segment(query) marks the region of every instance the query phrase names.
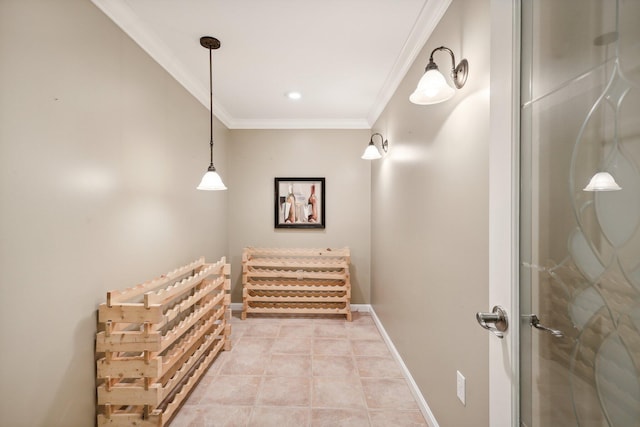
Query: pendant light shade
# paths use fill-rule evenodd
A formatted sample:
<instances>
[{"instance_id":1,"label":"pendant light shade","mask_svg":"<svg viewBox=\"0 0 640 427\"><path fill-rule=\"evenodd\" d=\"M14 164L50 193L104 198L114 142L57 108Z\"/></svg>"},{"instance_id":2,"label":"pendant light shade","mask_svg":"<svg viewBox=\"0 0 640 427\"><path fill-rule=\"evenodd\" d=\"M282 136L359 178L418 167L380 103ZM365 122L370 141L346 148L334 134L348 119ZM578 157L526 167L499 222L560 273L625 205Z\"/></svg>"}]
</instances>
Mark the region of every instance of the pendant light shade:
<instances>
[{"instance_id":1,"label":"pendant light shade","mask_svg":"<svg viewBox=\"0 0 640 427\"><path fill-rule=\"evenodd\" d=\"M228 188L224 184L221 178L214 168L213 170L209 170L206 172L197 188L199 190L208 190L212 191L219 190L225 190Z\"/></svg>"},{"instance_id":2,"label":"pendant light shade","mask_svg":"<svg viewBox=\"0 0 640 427\"><path fill-rule=\"evenodd\" d=\"M207 171L203 177L200 183L197 187L198 190L206 190L210 191L225 190L227 189L218 173L217 173L213 163L213 101L212 78L212 50L220 48L220 41L213 37L205 36L200 38L200 44L209 50L209 78L210 86L210 164Z\"/></svg>"}]
</instances>

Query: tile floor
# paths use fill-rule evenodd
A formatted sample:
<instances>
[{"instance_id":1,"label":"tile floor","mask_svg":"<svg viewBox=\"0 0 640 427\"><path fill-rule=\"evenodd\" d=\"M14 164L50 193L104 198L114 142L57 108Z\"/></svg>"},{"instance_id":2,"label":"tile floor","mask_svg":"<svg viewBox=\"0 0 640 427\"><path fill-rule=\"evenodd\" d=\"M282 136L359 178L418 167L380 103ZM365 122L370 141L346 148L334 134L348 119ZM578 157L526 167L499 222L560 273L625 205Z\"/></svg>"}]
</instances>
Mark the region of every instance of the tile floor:
<instances>
[{"instance_id":1,"label":"tile floor","mask_svg":"<svg viewBox=\"0 0 640 427\"><path fill-rule=\"evenodd\" d=\"M232 350L220 354L173 421L171 427L253 426L301 427L306 426L394 426L427 426L398 365L393 358L370 316L366 313L354 313L352 323L339 316L295 317L288 316L250 315L245 321L239 320L239 313L234 313L232 320Z\"/></svg>"}]
</instances>

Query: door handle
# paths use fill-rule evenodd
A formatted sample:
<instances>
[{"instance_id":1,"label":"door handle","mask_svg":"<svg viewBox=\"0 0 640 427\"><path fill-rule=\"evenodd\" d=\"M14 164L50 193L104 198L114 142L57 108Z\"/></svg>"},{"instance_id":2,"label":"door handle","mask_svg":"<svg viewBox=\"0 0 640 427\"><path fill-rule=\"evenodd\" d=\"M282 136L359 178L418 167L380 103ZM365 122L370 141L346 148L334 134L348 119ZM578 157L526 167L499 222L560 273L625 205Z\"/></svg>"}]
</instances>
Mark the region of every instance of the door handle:
<instances>
[{"instance_id":1,"label":"door handle","mask_svg":"<svg viewBox=\"0 0 640 427\"><path fill-rule=\"evenodd\" d=\"M508 320L506 310L500 306L494 306L491 313L480 312L476 313L476 319L480 326L488 330L501 339L504 337L504 333L508 328Z\"/></svg>"},{"instance_id":2,"label":"door handle","mask_svg":"<svg viewBox=\"0 0 640 427\"><path fill-rule=\"evenodd\" d=\"M560 338L564 336L563 332L559 330L550 328L545 326L541 324L536 314L531 314L530 316L529 314L530 320L530 325L535 328L549 333L555 337Z\"/></svg>"}]
</instances>

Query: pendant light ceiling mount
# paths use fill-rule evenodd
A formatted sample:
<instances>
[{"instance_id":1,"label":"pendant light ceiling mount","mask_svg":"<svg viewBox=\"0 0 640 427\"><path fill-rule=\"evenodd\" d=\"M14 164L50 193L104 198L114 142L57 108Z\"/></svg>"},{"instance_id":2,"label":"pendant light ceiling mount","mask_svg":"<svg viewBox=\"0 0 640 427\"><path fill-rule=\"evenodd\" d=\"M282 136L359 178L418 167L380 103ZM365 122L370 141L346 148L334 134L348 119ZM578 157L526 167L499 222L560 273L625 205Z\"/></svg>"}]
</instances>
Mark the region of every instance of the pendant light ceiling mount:
<instances>
[{"instance_id":1,"label":"pendant light ceiling mount","mask_svg":"<svg viewBox=\"0 0 640 427\"><path fill-rule=\"evenodd\" d=\"M209 50L209 72L210 94L210 164L206 172L197 188L199 190L207 190L211 191L220 190L226 190L227 188L224 184L221 178L217 172L213 163L213 109L213 90L212 67L212 50L220 48L221 44L217 38L206 36L200 37L200 45Z\"/></svg>"},{"instance_id":2,"label":"pendant light ceiling mount","mask_svg":"<svg viewBox=\"0 0 640 427\"><path fill-rule=\"evenodd\" d=\"M221 44L219 40L217 38L208 36L204 36L200 38L200 45L208 49L212 50L220 48Z\"/></svg>"}]
</instances>

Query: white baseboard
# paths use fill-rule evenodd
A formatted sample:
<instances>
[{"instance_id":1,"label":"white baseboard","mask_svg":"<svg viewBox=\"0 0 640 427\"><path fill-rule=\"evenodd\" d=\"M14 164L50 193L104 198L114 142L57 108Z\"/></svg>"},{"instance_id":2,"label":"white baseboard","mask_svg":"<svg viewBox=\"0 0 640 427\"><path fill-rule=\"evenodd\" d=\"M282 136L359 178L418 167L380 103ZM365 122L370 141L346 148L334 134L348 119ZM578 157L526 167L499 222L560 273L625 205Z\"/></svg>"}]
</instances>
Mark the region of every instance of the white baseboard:
<instances>
[{"instance_id":1,"label":"white baseboard","mask_svg":"<svg viewBox=\"0 0 640 427\"><path fill-rule=\"evenodd\" d=\"M371 310L371 306L368 304L352 304L350 305L352 312L368 312ZM242 303L232 303L231 302L230 307L232 311L242 311L243 305Z\"/></svg>"},{"instance_id":2,"label":"white baseboard","mask_svg":"<svg viewBox=\"0 0 640 427\"><path fill-rule=\"evenodd\" d=\"M415 399L421 412L425 418L429 427L440 427L437 421L408 369L383 326L374 309L370 304L351 304L351 308L352 312L369 313L393 357L398 363L407 382L411 392ZM243 303L231 303L231 307L232 311L242 311Z\"/></svg>"},{"instance_id":3,"label":"white baseboard","mask_svg":"<svg viewBox=\"0 0 640 427\"><path fill-rule=\"evenodd\" d=\"M369 304L350 304L351 310L353 312L358 312L367 313L371 311L371 305Z\"/></svg>"},{"instance_id":4,"label":"white baseboard","mask_svg":"<svg viewBox=\"0 0 640 427\"><path fill-rule=\"evenodd\" d=\"M412 394L416 400L420 410L425 418L425 419L430 427L440 427L434 415L423 396L411 374L389 336L386 332L380 320L376 314L374 309L369 305L369 312L391 353L400 366L404 376L407 381Z\"/></svg>"}]
</instances>

